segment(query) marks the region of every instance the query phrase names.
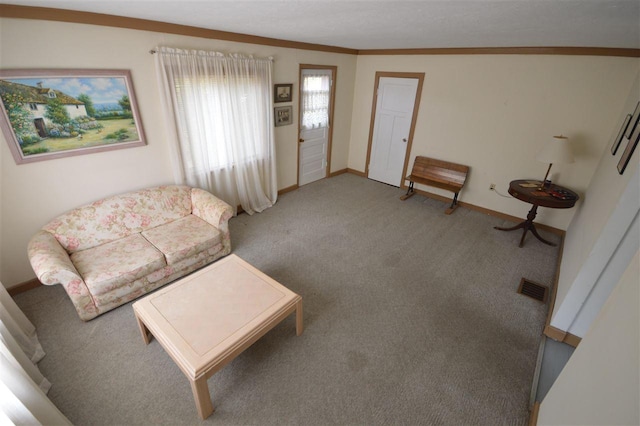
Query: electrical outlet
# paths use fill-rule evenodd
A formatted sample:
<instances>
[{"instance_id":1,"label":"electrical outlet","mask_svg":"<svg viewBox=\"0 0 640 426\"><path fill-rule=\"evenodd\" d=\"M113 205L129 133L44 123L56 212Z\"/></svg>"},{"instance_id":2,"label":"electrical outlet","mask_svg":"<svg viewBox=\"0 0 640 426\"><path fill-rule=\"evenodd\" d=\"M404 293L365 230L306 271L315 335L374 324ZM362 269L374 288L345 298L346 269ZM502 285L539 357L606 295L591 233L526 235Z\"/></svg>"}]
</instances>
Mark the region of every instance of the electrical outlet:
<instances>
[{"instance_id":1,"label":"electrical outlet","mask_svg":"<svg viewBox=\"0 0 640 426\"><path fill-rule=\"evenodd\" d=\"M497 186L493 183L491 183L489 189L493 191L494 189L495 191L495 186Z\"/></svg>"}]
</instances>

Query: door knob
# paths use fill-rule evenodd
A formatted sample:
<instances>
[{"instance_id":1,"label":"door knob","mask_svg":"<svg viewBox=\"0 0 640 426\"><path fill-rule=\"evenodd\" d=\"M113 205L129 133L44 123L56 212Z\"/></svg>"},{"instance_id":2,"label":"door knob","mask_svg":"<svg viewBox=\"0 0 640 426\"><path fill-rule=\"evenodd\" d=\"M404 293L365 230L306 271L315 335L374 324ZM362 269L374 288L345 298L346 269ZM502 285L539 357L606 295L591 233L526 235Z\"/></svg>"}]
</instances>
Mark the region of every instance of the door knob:
<instances>
[{"instance_id":1,"label":"door knob","mask_svg":"<svg viewBox=\"0 0 640 426\"><path fill-rule=\"evenodd\" d=\"M305 141L304 139L300 138L299 141L301 143Z\"/></svg>"}]
</instances>

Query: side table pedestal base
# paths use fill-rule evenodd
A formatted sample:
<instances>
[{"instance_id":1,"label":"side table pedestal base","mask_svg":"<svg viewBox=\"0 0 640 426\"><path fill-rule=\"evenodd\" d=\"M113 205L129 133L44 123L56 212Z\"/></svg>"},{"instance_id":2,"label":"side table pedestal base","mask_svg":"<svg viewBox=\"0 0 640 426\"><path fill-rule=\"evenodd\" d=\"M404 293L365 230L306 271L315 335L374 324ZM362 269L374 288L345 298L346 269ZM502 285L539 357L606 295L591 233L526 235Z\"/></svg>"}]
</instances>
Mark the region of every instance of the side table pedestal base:
<instances>
[{"instance_id":1,"label":"side table pedestal base","mask_svg":"<svg viewBox=\"0 0 640 426\"><path fill-rule=\"evenodd\" d=\"M539 240L544 243L551 246L556 246L556 244L549 241L541 237L538 232L533 221L537 214L537 205L533 205L527 216L527 220L524 221L512 227L494 227L494 229L504 231L511 231L519 229L523 229L522 236L519 245L520 249L522 247L527 233L529 231Z\"/></svg>"}]
</instances>

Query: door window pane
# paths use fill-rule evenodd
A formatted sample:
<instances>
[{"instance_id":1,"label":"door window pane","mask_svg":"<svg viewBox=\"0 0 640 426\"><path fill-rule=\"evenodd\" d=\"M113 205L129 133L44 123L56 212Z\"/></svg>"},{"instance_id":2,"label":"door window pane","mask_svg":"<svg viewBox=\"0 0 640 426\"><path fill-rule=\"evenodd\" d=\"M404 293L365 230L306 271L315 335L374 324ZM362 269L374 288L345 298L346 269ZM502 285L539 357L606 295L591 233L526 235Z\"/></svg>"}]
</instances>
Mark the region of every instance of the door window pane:
<instances>
[{"instance_id":1,"label":"door window pane","mask_svg":"<svg viewBox=\"0 0 640 426\"><path fill-rule=\"evenodd\" d=\"M324 73L304 73L302 84L302 128L305 129L328 127L329 115L329 106L331 82L329 75Z\"/></svg>"}]
</instances>

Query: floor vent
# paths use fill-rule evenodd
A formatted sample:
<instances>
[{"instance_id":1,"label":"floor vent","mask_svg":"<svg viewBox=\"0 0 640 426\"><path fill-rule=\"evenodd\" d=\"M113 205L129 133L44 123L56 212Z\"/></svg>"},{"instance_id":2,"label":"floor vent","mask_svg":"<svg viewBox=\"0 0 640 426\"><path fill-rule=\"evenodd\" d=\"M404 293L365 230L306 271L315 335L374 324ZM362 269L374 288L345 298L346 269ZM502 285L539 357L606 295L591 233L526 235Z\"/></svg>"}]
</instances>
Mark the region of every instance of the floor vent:
<instances>
[{"instance_id":1,"label":"floor vent","mask_svg":"<svg viewBox=\"0 0 640 426\"><path fill-rule=\"evenodd\" d=\"M548 295L548 287L538 283L522 278L518 289L518 293L519 293L537 300L541 302L546 303Z\"/></svg>"}]
</instances>

